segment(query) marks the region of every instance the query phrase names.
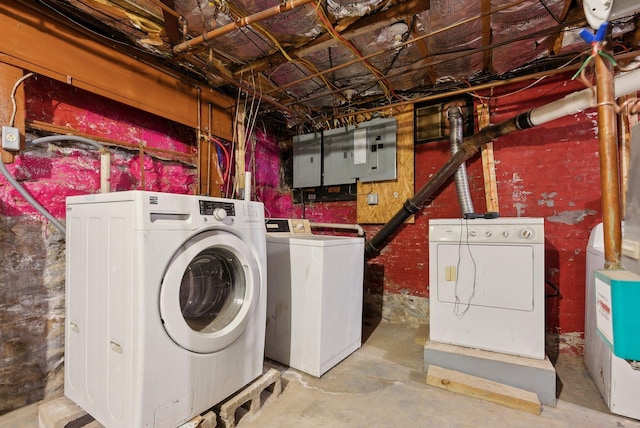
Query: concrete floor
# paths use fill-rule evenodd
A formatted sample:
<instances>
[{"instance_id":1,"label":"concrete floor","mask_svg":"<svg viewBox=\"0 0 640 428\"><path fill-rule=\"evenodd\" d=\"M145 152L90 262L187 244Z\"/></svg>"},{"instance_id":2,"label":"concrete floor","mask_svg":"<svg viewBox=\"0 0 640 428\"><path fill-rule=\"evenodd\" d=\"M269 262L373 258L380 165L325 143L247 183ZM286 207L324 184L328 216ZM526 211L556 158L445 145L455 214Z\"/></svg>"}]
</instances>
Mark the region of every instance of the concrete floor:
<instances>
[{"instance_id":1,"label":"concrete floor","mask_svg":"<svg viewBox=\"0 0 640 428\"><path fill-rule=\"evenodd\" d=\"M403 325L380 323L368 338L362 348L318 379L291 369L282 368L283 392L279 398L267 404L255 415L246 414L239 419L238 428L253 428L382 427L536 427L640 427L640 422L610 414L588 374L580 356L565 354L560 355L556 363L560 394L556 409L544 406L542 413L538 416L443 390L426 385L423 369L423 331Z\"/></svg>"},{"instance_id":2,"label":"concrete floor","mask_svg":"<svg viewBox=\"0 0 640 428\"><path fill-rule=\"evenodd\" d=\"M257 414L239 415L237 428L257 428L380 427L562 427L591 427L640 428L640 422L610 414L586 371L581 356L561 354L555 364L559 380L559 400L556 408L544 407L541 415L534 415L443 390L426 385L423 369L423 354L424 328L418 329L403 325L384 323L378 324L366 340L362 348L318 379L300 372L268 362L265 366L279 368L282 372L283 391L281 396L265 405ZM37 427L37 404L0 417L0 428Z\"/></svg>"}]
</instances>

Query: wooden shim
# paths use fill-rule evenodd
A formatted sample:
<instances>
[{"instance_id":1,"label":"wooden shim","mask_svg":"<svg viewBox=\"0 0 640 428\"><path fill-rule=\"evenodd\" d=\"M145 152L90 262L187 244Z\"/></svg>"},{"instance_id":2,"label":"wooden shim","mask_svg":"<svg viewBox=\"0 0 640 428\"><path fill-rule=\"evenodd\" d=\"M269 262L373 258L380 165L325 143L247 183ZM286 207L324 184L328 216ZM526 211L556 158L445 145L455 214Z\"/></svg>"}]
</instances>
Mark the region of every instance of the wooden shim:
<instances>
[{"instance_id":1,"label":"wooden shim","mask_svg":"<svg viewBox=\"0 0 640 428\"><path fill-rule=\"evenodd\" d=\"M482 378L465 374L457 371L450 370L434 365L430 365L428 369L426 383L429 385L460 394L502 405L508 407L537 415L541 413L542 407L535 393L499 383Z\"/></svg>"},{"instance_id":2,"label":"wooden shim","mask_svg":"<svg viewBox=\"0 0 640 428\"><path fill-rule=\"evenodd\" d=\"M493 142L488 143L483 145L481 150L483 169L485 188L485 192L486 208L487 212L499 212L499 208L495 167L493 147ZM488 107L482 105L478 105L477 110L479 129L482 129L490 124L489 111Z\"/></svg>"}]
</instances>

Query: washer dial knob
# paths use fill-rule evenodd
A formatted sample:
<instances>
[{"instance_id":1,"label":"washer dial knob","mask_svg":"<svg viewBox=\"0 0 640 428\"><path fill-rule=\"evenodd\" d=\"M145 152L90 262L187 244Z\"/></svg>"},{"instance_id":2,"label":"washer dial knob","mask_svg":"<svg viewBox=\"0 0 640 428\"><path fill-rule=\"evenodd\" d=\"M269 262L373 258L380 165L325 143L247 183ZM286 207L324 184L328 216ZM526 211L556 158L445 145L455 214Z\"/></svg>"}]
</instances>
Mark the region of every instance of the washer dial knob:
<instances>
[{"instance_id":1,"label":"washer dial knob","mask_svg":"<svg viewBox=\"0 0 640 428\"><path fill-rule=\"evenodd\" d=\"M221 221L222 221L227 218L227 213L225 209L221 208L215 208L213 212L213 216L216 220Z\"/></svg>"}]
</instances>

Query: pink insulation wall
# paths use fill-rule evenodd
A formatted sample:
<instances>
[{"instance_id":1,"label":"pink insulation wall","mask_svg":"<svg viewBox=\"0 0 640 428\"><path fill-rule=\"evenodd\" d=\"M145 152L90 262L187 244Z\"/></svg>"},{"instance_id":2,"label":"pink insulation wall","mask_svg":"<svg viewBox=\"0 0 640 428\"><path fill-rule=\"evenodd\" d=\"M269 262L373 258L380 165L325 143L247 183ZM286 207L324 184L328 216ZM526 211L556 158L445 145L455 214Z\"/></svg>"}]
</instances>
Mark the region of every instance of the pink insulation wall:
<instances>
[{"instance_id":1,"label":"pink insulation wall","mask_svg":"<svg viewBox=\"0 0 640 428\"><path fill-rule=\"evenodd\" d=\"M44 218L0 175L0 326L0 414L61 393L63 385L65 249L63 235ZM150 148L157 148L179 153L196 154L195 135L192 129L136 110L41 76L32 76L24 82L27 120L45 122L89 135ZM65 221L65 196L99 192L100 159L98 153L87 145L77 143L27 144L26 150L18 154L14 163L7 165L9 171L35 199L57 218ZM149 149L141 157L140 150L109 147L112 154L111 179L112 190L141 189L180 193L192 193L196 182L196 172L193 166L152 156Z\"/></svg>"}]
</instances>

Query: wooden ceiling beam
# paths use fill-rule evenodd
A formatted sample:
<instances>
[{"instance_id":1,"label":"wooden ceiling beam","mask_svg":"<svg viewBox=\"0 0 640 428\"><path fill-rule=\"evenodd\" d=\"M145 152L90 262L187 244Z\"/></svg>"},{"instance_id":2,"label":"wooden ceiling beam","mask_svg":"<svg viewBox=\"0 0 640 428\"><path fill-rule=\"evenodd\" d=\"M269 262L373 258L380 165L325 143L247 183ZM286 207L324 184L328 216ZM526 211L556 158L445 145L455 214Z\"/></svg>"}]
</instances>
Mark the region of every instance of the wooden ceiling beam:
<instances>
[{"instance_id":1,"label":"wooden ceiling beam","mask_svg":"<svg viewBox=\"0 0 640 428\"><path fill-rule=\"evenodd\" d=\"M4 41L0 46L0 61L28 70L168 119L196 128L198 124L198 109L211 103L218 114L214 124L216 135L226 139L231 135L230 124L230 113L223 111L235 105L235 100L211 88L178 78L162 70L161 65L153 66L96 41L81 32L43 14L31 6L16 2L0 3L0 38Z\"/></svg>"},{"instance_id":2,"label":"wooden ceiling beam","mask_svg":"<svg viewBox=\"0 0 640 428\"><path fill-rule=\"evenodd\" d=\"M179 27L180 27L178 19L175 15L171 13L175 8L175 4L174 0L157 0L161 3L167 7L162 8L164 19L164 25L167 36L171 45L174 46L181 42L181 36Z\"/></svg>"}]
</instances>

